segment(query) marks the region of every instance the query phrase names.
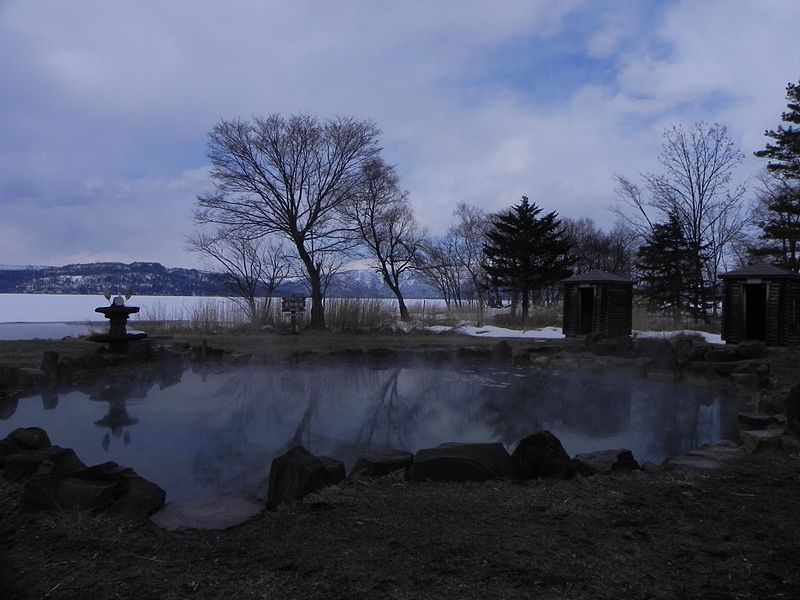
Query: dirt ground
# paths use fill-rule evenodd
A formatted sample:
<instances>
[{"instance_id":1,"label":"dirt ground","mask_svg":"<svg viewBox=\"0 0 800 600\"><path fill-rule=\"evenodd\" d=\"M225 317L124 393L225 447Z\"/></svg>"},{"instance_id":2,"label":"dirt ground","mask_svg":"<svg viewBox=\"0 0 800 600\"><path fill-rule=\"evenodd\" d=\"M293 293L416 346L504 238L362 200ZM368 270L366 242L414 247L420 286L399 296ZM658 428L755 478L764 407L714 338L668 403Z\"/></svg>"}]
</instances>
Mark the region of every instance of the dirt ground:
<instances>
[{"instance_id":1,"label":"dirt ground","mask_svg":"<svg viewBox=\"0 0 800 600\"><path fill-rule=\"evenodd\" d=\"M166 532L149 523L130 524L106 517L75 513L20 514L17 510L21 488L0 478L0 595L1 599L292 598L330 599L383 598L663 598L732 599L800 598L800 458L795 455L747 455L717 471L662 471L579 478L570 481L490 482L484 484L416 483L392 475L379 479L351 480L224 532ZM268 354L295 350L306 341L256 337L209 341L213 346L248 351L248 343ZM316 344L345 347L354 340L316 340ZM1 344L0 363L15 350ZM438 339L434 343L462 344L464 338Z\"/></svg>"}]
</instances>

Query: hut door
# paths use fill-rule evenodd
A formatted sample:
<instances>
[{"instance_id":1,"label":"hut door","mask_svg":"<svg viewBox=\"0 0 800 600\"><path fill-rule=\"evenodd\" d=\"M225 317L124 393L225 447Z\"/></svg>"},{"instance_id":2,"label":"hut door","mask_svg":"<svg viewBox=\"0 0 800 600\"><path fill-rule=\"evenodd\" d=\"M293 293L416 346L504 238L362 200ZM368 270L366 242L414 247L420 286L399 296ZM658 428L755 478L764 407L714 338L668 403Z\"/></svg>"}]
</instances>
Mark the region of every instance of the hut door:
<instances>
[{"instance_id":1,"label":"hut door","mask_svg":"<svg viewBox=\"0 0 800 600\"><path fill-rule=\"evenodd\" d=\"M594 287L586 287L584 288L579 288L579 334L583 335L591 333L593 328L594 298Z\"/></svg>"},{"instance_id":2,"label":"hut door","mask_svg":"<svg viewBox=\"0 0 800 600\"><path fill-rule=\"evenodd\" d=\"M745 284L744 287L745 304L744 302L745 314L745 339L760 340L765 340L766 334L766 323L767 295L766 284Z\"/></svg>"}]
</instances>

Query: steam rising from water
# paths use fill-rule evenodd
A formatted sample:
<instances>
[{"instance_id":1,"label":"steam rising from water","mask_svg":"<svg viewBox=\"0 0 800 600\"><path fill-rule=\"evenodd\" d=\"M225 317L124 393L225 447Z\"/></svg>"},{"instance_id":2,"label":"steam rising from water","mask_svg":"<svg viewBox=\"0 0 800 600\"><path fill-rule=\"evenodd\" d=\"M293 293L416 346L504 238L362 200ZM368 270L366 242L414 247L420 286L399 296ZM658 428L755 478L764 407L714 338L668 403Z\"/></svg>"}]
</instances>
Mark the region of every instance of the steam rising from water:
<instances>
[{"instance_id":1,"label":"steam rising from water","mask_svg":"<svg viewBox=\"0 0 800 600\"><path fill-rule=\"evenodd\" d=\"M300 443L314 453L342 459L349 469L360 452L393 448L414 451L448 441L502 441L511 452L521 438L547 428L558 436L569 454L609 448L628 447L639 461L657 461L729 435L735 430L736 403L710 391L628 378L569 373L563 375L530 368L500 368L451 365L401 367L341 363L241 367L218 373L185 372L177 384L161 389L155 386L142 398L123 398L112 389L101 402L74 391L57 399L20 399L15 411L1 410L0 436L18 427L36 425L47 429L54 444L73 448L87 465L112 459L166 488L169 501L241 492L264 494L271 459Z\"/></svg>"}]
</instances>

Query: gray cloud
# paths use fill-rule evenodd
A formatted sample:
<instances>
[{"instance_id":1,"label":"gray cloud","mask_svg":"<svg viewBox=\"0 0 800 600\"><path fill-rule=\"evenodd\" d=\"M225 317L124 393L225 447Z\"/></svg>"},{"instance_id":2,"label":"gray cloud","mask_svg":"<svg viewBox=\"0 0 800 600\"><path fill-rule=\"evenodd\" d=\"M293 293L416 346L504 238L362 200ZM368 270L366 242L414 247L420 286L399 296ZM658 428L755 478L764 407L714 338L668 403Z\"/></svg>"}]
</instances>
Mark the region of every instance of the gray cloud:
<instances>
[{"instance_id":1,"label":"gray cloud","mask_svg":"<svg viewBox=\"0 0 800 600\"><path fill-rule=\"evenodd\" d=\"M80 260L157 260L175 266L197 262L182 249L195 195L206 187L205 135L218 119L274 112L307 112L322 117L344 113L375 120L382 129L386 157L397 164L419 219L433 232L445 229L456 202L468 202L492 211L506 208L523 194L566 216L590 216L606 226L614 219L605 208L614 201L612 174L655 169L663 126L699 118L726 122L747 155L764 144L763 130L778 124L785 83L797 80L799 8L794 3L714 0L666 2L653 14L634 2L391 2L281 3L192 1L117 3L94 1L53 2L13 0L0 6L0 66L5 82L0 91L0 263L62 263ZM547 62L565 48L588 61L605 61L610 74L582 82L580 69ZM507 76L517 58L551 71ZM752 175L760 164L750 157L741 176Z\"/></svg>"}]
</instances>

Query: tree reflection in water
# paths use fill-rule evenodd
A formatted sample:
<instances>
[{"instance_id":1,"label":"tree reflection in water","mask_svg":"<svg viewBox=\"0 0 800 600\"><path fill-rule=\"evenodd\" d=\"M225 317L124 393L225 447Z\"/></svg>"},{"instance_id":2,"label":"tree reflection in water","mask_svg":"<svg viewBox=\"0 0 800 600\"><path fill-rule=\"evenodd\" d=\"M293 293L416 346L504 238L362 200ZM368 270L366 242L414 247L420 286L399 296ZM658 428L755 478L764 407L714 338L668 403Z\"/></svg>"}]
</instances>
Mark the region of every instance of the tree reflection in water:
<instances>
[{"instance_id":1,"label":"tree reflection in water","mask_svg":"<svg viewBox=\"0 0 800 600\"><path fill-rule=\"evenodd\" d=\"M218 369L208 364L176 378L174 371L166 377L132 373L98 383L81 398L76 394L53 410L44 410L43 402L25 403L10 398L0 403L0 426L7 433L17 427L46 424L52 439L71 439L87 461L93 460L91 450L81 445L95 425L107 429L95 454L125 461L164 486L172 498L243 492L264 494L271 460L295 445L344 461L348 469L360 453L393 449L413 451L451 441L502 441L510 451L524 437L547 428L560 438L569 454L614 447L630 447L637 459L659 461L735 431L737 405L716 392L665 383L573 372L562 374L529 368L452 364L398 366L344 361L337 363L276 364ZM97 401L107 402L107 413L98 420ZM132 409L129 398L146 398ZM178 379L180 384L163 390Z\"/></svg>"}]
</instances>

